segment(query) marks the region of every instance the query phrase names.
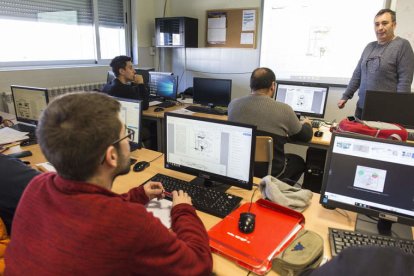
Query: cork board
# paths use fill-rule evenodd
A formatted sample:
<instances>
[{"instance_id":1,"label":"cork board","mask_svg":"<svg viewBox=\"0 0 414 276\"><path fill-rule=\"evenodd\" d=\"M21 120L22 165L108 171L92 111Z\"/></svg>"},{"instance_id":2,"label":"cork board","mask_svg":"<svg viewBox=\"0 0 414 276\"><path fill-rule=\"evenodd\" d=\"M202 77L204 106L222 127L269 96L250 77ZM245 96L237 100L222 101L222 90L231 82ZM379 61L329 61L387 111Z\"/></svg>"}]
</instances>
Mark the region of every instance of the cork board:
<instances>
[{"instance_id":1,"label":"cork board","mask_svg":"<svg viewBox=\"0 0 414 276\"><path fill-rule=\"evenodd\" d=\"M245 48L256 48L258 17L258 8L244 8L242 9L231 9L209 10L207 11L206 32L206 46L209 47Z\"/></svg>"}]
</instances>

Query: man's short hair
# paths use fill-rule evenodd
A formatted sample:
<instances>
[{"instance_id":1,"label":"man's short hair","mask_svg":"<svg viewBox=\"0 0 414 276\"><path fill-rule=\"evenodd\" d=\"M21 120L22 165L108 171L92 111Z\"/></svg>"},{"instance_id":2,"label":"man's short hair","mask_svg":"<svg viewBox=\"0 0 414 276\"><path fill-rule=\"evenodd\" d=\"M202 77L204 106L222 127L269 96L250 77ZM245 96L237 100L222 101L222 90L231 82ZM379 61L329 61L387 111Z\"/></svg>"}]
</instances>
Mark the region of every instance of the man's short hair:
<instances>
[{"instance_id":1,"label":"man's short hair","mask_svg":"<svg viewBox=\"0 0 414 276\"><path fill-rule=\"evenodd\" d=\"M119 77L120 73L119 72L120 69L125 69L127 62L132 60L131 57L125 56L126 55L122 55L114 58L112 60L110 64L112 70L116 77Z\"/></svg>"},{"instance_id":2,"label":"man's short hair","mask_svg":"<svg viewBox=\"0 0 414 276\"><path fill-rule=\"evenodd\" d=\"M392 22L396 22L396 12L390 9L381 9L376 15L375 17L377 17L386 13L390 13L392 21Z\"/></svg>"},{"instance_id":3,"label":"man's short hair","mask_svg":"<svg viewBox=\"0 0 414 276\"><path fill-rule=\"evenodd\" d=\"M273 82L275 82L276 78L274 73L271 69L263 67L262 67L255 69L252 73L250 80L250 87L252 91L255 91L261 89L267 89L271 87Z\"/></svg>"},{"instance_id":4,"label":"man's short hair","mask_svg":"<svg viewBox=\"0 0 414 276\"><path fill-rule=\"evenodd\" d=\"M81 92L79 93L72 93L61 96L52 101L43 112L37 128L37 135L40 147L47 160L55 167L59 175L64 178L79 181L84 181L93 175L104 157L107 148L115 141L119 138L122 124L119 118L120 104L118 101L102 93L92 92Z\"/></svg>"}]
</instances>

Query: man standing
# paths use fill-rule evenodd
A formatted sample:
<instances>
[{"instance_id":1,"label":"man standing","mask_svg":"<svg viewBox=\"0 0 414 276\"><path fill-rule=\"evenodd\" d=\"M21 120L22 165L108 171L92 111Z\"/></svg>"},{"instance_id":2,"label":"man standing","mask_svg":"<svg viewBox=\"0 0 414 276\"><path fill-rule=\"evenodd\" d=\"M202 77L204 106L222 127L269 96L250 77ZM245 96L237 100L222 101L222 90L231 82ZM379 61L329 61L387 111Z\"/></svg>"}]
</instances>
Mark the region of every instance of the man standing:
<instances>
[{"instance_id":1,"label":"man standing","mask_svg":"<svg viewBox=\"0 0 414 276\"><path fill-rule=\"evenodd\" d=\"M258 68L253 71L250 81L251 94L231 101L228 108L228 119L232 121L256 125L258 130L258 135L269 135L273 137L274 143L274 156L272 168L272 175L291 184L298 181L305 169L305 161L298 155L284 153L284 146L288 140L306 142L311 140L313 132L310 122L306 119L301 123L291 107L284 103L278 102L272 99L276 89L275 76L274 72L268 68ZM255 173L256 176L263 176ZM257 172L258 167L254 170Z\"/></svg>"},{"instance_id":2,"label":"man standing","mask_svg":"<svg viewBox=\"0 0 414 276\"><path fill-rule=\"evenodd\" d=\"M120 119L120 103L105 94L90 92L63 95L51 102L43 113L37 129L37 137L43 154L56 169L57 173L44 173L34 178L27 187L16 211L12 231L12 240L6 251L6 274L11 275L210 275L212 268L212 260L207 232L191 204L191 198L182 191L174 191L171 214L172 226L171 231L162 225L159 219L147 212L144 205L151 199L163 197L163 185L158 182L149 182L121 195L113 193L111 189L114 179L119 175L127 174L130 169L128 140L133 138L133 131L125 128Z\"/></svg>"},{"instance_id":3,"label":"man standing","mask_svg":"<svg viewBox=\"0 0 414 276\"><path fill-rule=\"evenodd\" d=\"M116 77L111 83L107 83L103 88L103 92L107 93L112 96L123 98L128 98L141 100L143 109L144 110L148 109L149 103L149 92L144 84L143 77L140 75L136 74L135 70L131 61L131 58L127 56L117 56L111 61L110 65L112 68L112 70Z\"/></svg>"},{"instance_id":4,"label":"man standing","mask_svg":"<svg viewBox=\"0 0 414 276\"><path fill-rule=\"evenodd\" d=\"M359 97L355 112L356 117L361 118L363 109L366 91L371 90L397 92L410 92L413 79L414 69L414 54L411 46L408 40L395 36L394 31L396 27L396 13L389 9L382 9L376 15L374 21L374 26L377 40L368 44L365 48L349 83L347 88L338 104L338 108L343 108L348 100L352 98L356 90L359 89L358 93Z\"/></svg>"}]
</instances>

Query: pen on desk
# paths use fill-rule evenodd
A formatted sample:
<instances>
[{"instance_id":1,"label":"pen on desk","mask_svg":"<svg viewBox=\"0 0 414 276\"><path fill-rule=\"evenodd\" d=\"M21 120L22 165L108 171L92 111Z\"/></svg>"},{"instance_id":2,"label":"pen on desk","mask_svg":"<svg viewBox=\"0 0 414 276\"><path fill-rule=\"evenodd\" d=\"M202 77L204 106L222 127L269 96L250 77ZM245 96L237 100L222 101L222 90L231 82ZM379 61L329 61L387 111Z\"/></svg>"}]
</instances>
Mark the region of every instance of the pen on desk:
<instances>
[{"instance_id":1,"label":"pen on desk","mask_svg":"<svg viewBox=\"0 0 414 276\"><path fill-rule=\"evenodd\" d=\"M164 195L167 197L172 198L172 193L165 191L164 190Z\"/></svg>"}]
</instances>

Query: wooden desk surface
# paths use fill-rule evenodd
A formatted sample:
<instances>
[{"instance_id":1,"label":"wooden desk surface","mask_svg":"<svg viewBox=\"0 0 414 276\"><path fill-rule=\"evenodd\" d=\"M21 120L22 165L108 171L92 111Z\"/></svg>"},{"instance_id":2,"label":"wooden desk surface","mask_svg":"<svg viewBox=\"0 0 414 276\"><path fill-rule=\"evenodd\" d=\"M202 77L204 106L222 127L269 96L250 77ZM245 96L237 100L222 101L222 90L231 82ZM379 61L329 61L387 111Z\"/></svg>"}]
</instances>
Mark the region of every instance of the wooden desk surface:
<instances>
[{"instance_id":1,"label":"wooden desk surface","mask_svg":"<svg viewBox=\"0 0 414 276\"><path fill-rule=\"evenodd\" d=\"M313 194L310 206L303 212L305 219L305 228L317 232L324 240L324 256L331 258L328 240L328 227L332 227L353 230L355 225L356 213L342 210L329 210L322 207L319 203L319 194ZM170 170L163 167L163 162L164 155L155 151L144 149L140 149L131 153L131 157L135 158L139 161L152 161L150 167L141 172L135 172L131 171L129 174L117 177L114 183L112 190L117 193L123 193L132 188L140 185L157 173L162 173L188 181L192 180L194 176ZM215 275L247 275L248 271L219 255L213 254L214 271ZM23 150L30 150L34 155L23 159L23 160L30 161L32 165L46 161L38 145L32 145L21 149L20 146L16 146L6 151L6 154ZM220 218L198 211L197 212L207 229L209 229L221 220ZM244 190L236 187L231 187L227 192L243 197L243 202L249 202L253 191ZM260 198L260 193L256 192L254 201ZM267 275L277 275L272 269ZM258 184L261 179L255 178L254 182Z\"/></svg>"}]
</instances>

